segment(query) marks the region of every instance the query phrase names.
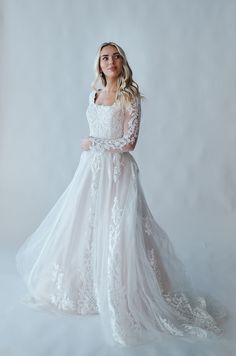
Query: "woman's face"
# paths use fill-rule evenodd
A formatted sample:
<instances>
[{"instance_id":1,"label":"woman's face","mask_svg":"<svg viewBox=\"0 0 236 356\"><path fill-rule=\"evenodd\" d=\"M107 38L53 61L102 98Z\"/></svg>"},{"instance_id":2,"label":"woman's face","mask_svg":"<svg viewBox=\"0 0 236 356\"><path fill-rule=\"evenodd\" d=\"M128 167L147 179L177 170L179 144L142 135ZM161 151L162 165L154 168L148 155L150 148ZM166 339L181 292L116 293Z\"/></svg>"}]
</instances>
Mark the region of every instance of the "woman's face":
<instances>
[{"instance_id":1,"label":"woman's face","mask_svg":"<svg viewBox=\"0 0 236 356\"><path fill-rule=\"evenodd\" d=\"M108 46L103 47L100 53L100 68L106 77L113 78L118 78L120 75L122 71L123 65L123 61L122 57L114 46L110 45L106 45Z\"/></svg>"}]
</instances>

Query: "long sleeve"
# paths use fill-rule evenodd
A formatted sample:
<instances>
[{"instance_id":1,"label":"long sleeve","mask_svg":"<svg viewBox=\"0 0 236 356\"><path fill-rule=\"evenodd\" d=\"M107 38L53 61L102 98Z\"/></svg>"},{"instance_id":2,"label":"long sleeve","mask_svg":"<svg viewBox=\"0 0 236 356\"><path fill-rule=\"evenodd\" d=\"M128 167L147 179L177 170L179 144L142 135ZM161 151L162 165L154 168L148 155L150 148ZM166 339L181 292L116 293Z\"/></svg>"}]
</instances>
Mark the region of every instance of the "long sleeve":
<instances>
[{"instance_id":1,"label":"long sleeve","mask_svg":"<svg viewBox=\"0 0 236 356\"><path fill-rule=\"evenodd\" d=\"M128 106L125 110L124 127L124 133L121 138L113 139L108 139L100 138L89 136L89 138L92 143L92 147L99 151L107 150L113 152L126 152L130 151L134 149L138 138L140 124L141 114L141 102L140 97L136 97Z\"/></svg>"}]
</instances>

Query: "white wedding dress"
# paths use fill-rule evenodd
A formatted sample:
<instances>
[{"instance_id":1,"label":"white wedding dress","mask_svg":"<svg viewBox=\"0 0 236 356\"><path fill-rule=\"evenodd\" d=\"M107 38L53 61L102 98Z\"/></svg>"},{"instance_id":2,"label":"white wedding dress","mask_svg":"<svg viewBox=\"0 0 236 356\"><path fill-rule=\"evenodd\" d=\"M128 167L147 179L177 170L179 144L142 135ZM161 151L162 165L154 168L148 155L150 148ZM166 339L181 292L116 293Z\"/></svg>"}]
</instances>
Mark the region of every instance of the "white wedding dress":
<instances>
[{"instance_id":1,"label":"white wedding dress","mask_svg":"<svg viewBox=\"0 0 236 356\"><path fill-rule=\"evenodd\" d=\"M91 91L89 98L89 103L86 113L93 145L90 150L82 152L78 166L71 182L34 233L25 241L18 251L16 258L17 268L28 288L31 299L30 303L50 310L61 311L80 315L99 314L108 340L118 345L133 345L152 340L160 340L165 335L173 335L191 339L218 337L223 332L218 323L225 315L224 310L208 304L206 298L196 296L181 262L175 254L173 247L167 235L154 219L147 205L139 179L139 169L135 160L127 149L129 143L136 143L140 125L141 109L140 98L123 108L116 102L110 106L95 104L95 91Z\"/></svg>"}]
</instances>

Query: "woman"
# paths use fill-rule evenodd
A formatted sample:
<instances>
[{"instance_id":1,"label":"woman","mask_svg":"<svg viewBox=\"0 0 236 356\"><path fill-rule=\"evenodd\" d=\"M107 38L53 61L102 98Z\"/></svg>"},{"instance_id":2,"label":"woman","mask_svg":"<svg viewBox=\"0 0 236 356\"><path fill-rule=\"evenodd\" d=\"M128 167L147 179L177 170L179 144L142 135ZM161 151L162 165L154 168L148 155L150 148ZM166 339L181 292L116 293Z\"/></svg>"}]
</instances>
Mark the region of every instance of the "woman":
<instances>
[{"instance_id":1,"label":"woman","mask_svg":"<svg viewBox=\"0 0 236 356\"><path fill-rule=\"evenodd\" d=\"M165 335L173 335L191 339L213 337L221 332L218 322L225 315L223 310L209 310L206 301L203 297L196 297L181 262L176 256L169 238L152 216L145 199L139 179L139 171L136 161L130 153L135 148L139 132L141 112L141 97L138 86L132 78L132 72L123 49L112 41L100 46L96 60L96 77L86 113L91 135L81 141L82 153L78 167L70 184L38 228L22 246L17 255L17 266L27 285L34 305L76 314L100 314L107 340L122 345L132 345L155 339L160 339ZM99 80L102 88L98 91L95 86Z\"/></svg>"}]
</instances>

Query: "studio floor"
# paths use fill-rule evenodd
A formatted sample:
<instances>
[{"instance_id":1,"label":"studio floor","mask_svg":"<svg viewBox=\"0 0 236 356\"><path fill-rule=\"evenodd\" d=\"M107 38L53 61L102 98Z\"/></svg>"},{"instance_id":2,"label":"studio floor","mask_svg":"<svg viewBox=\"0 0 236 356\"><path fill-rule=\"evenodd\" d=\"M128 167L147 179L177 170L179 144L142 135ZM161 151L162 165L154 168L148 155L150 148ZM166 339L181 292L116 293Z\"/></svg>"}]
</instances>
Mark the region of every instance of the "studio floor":
<instances>
[{"instance_id":1,"label":"studio floor","mask_svg":"<svg viewBox=\"0 0 236 356\"><path fill-rule=\"evenodd\" d=\"M223 340L215 342L205 343L200 341L194 345L174 338L157 344L152 343L137 347L119 348L115 348L107 344L104 337L100 321L99 316L67 316L49 313L45 311L40 311L29 307L22 302L26 293L24 285L17 273L15 267L15 259L16 247L5 246L1 248L0 269L0 281L1 285L0 302L0 356L96 356L117 356L121 355L138 356L152 356L156 355L161 356L236 356L236 350L233 332L235 328L229 320L226 326L226 335Z\"/></svg>"}]
</instances>

